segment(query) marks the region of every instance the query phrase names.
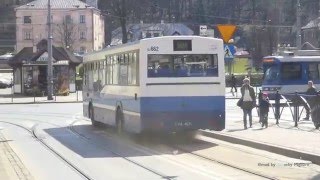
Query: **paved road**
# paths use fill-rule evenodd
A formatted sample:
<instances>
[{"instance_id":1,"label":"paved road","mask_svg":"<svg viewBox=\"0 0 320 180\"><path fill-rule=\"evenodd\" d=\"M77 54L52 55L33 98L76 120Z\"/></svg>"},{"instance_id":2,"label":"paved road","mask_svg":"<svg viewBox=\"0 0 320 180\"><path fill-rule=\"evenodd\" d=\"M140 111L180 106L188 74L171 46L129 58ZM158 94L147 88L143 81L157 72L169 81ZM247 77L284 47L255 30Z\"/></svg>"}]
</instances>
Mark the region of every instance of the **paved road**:
<instances>
[{"instance_id":1,"label":"paved road","mask_svg":"<svg viewBox=\"0 0 320 180\"><path fill-rule=\"evenodd\" d=\"M84 179L81 175L45 147L38 142L42 141L45 143L83 173L93 179L129 179L214 179L250 179L263 179L260 175L266 175L273 178L310 179L317 176L320 171L319 166L314 165L307 161L294 159L238 145L228 143L201 136L193 142L172 145L172 141L166 141L170 138L147 138L137 139L130 136L124 137L116 136L111 130L92 127L90 122L82 118L82 106L80 102L73 104L42 104L20 105L1 105L0 120L20 125L33 131L39 139L34 139L29 132L11 124L0 123L4 128L2 132L6 138L11 140L9 144L35 179ZM240 168L238 169L204 159L183 151L180 148L223 163ZM307 163L309 167L284 167L286 163ZM277 164L277 168L271 167L271 163ZM263 166L270 162L270 166ZM245 172L243 168L250 172Z\"/></svg>"}]
</instances>

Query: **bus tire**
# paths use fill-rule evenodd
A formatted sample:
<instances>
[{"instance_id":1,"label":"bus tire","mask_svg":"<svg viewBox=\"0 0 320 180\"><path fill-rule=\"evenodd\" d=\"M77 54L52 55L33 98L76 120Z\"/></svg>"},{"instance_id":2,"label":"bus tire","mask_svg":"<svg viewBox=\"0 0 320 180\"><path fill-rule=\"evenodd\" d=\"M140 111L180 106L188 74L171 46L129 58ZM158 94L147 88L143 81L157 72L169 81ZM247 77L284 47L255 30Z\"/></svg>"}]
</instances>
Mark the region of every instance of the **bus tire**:
<instances>
[{"instance_id":1,"label":"bus tire","mask_svg":"<svg viewBox=\"0 0 320 180\"><path fill-rule=\"evenodd\" d=\"M89 107L88 111L89 117L91 120L93 126L98 126L98 122L96 120L95 122L94 115L94 109L92 104L90 104Z\"/></svg>"},{"instance_id":2,"label":"bus tire","mask_svg":"<svg viewBox=\"0 0 320 180\"><path fill-rule=\"evenodd\" d=\"M312 110L311 114L312 120L316 129L319 129L320 125L320 105L316 105L318 106L315 106Z\"/></svg>"},{"instance_id":3,"label":"bus tire","mask_svg":"<svg viewBox=\"0 0 320 180\"><path fill-rule=\"evenodd\" d=\"M118 134L122 134L123 132L123 123L124 121L123 114L120 107L118 107L116 113L116 130Z\"/></svg>"}]
</instances>

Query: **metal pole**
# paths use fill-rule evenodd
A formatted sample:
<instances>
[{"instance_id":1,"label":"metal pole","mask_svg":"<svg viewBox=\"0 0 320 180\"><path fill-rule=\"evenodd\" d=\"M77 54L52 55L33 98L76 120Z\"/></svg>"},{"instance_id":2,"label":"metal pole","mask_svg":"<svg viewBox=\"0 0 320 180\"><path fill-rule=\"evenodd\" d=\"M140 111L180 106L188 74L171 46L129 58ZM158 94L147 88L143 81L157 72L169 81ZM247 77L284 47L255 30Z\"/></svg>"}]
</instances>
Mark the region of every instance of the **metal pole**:
<instances>
[{"instance_id":1,"label":"metal pole","mask_svg":"<svg viewBox=\"0 0 320 180\"><path fill-rule=\"evenodd\" d=\"M50 0L48 0L48 43L47 47L48 53L48 59L47 76L47 87L48 95L47 100L53 100L53 82L52 78L53 74L52 59L52 37L51 20L51 4Z\"/></svg>"},{"instance_id":2,"label":"metal pole","mask_svg":"<svg viewBox=\"0 0 320 180\"><path fill-rule=\"evenodd\" d=\"M260 88L258 95L258 102L259 106L261 105L262 99L262 92ZM260 110L260 106L258 112L259 119L259 122L262 122L262 120L260 112L261 108Z\"/></svg>"},{"instance_id":3,"label":"metal pole","mask_svg":"<svg viewBox=\"0 0 320 180\"><path fill-rule=\"evenodd\" d=\"M300 0L297 0L297 18L296 16L297 20L297 25L296 40L296 45L298 50L301 49L301 7Z\"/></svg>"},{"instance_id":4,"label":"metal pole","mask_svg":"<svg viewBox=\"0 0 320 180\"><path fill-rule=\"evenodd\" d=\"M12 85L11 88L11 102L13 103L14 89L14 85ZM12 80L11 82L13 82Z\"/></svg>"},{"instance_id":5,"label":"metal pole","mask_svg":"<svg viewBox=\"0 0 320 180\"><path fill-rule=\"evenodd\" d=\"M35 88L33 86L33 90L34 102L34 104L36 100L35 99L35 95L36 97L35 92Z\"/></svg>"},{"instance_id":6,"label":"metal pole","mask_svg":"<svg viewBox=\"0 0 320 180\"><path fill-rule=\"evenodd\" d=\"M280 96L279 91L277 91L275 97L275 112L276 124L279 124L280 114Z\"/></svg>"},{"instance_id":7,"label":"metal pole","mask_svg":"<svg viewBox=\"0 0 320 180\"><path fill-rule=\"evenodd\" d=\"M299 99L297 91L295 94L294 110L294 115L295 127L298 127L299 113Z\"/></svg>"}]
</instances>

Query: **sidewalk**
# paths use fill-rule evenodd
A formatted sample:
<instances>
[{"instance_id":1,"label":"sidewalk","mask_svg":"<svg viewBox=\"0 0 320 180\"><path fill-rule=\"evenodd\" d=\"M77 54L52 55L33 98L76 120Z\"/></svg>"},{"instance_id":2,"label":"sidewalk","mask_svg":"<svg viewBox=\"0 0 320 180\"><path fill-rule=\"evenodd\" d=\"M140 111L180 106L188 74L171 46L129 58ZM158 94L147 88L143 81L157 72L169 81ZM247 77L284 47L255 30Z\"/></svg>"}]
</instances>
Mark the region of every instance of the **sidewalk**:
<instances>
[{"instance_id":1,"label":"sidewalk","mask_svg":"<svg viewBox=\"0 0 320 180\"><path fill-rule=\"evenodd\" d=\"M8 143L9 140L5 139L0 128L0 179L3 180L32 180L33 178L29 172L24 166L22 162L21 162L19 158L11 148Z\"/></svg>"},{"instance_id":2,"label":"sidewalk","mask_svg":"<svg viewBox=\"0 0 320 180\"><path fill-rule=\"evenodd\" d=\"M309 160L316 164L320 165L320 130L316 130L311 120L309 121L304 121L300 120L298 123L298 127L294 127L293 119L289 109L288 108L284 110L278 125L277 125L272 111L270 108L269 117L269 128L261 128L256 109L252 110L253 118L253 127L244 130L243 120L242 118L243 114L241 109L235 105L238 99L227 99L228 102L226 106L226 129L220 132L208 131L203 131L204 135L233 143L240 144L280 154L294 158ZM303 117L306 112L302 112Z\"/></svg>"}]
</instances>

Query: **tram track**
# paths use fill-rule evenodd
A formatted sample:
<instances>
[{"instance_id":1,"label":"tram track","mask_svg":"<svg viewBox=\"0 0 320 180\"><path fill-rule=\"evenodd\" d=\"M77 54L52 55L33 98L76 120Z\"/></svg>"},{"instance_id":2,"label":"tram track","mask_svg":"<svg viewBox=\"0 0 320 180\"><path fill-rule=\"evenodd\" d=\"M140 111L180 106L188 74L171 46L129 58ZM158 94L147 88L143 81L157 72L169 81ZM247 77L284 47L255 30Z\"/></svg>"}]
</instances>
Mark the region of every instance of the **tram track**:
<instances>
[{"instance_id":1,"label":"tram track","mask_svg":"<svg viewBox=\"0 0 320 180\"><path fill-rule=\"evenodd\" d=\"M69 132L75 135L85 141L85 142L95 146L105 151L107 151L115 155L116 156L120 157L131 163L144 169L156 175L161 177L163 179L171 180L176 178L173 176L168 176L153 169L149 167L147 167L135 161L105 147L103 147L91 141L85 136L79 133L73 129L73 123L79 121L80 119L75 116L71 117L76 120L72 123L67 123L67 128ZM60 158L63 162L67 164L73 169L84 177L84 179L93 180L90 176L85 173L79 168L68 160L62 155L56 151L55 151L53 147L50 146L46 143L37 135L36 131L36 127L38 124L29 129L23 125L5 121L0 121L2 123L4 123L12 125L23 129L29 132L32 136L34 138L42 145L55 155ZM31 118L27 119L25 120L27 120L39 123L48 124L55 127L59 128L63 128L66 126L63 126L53 123L35 119L29 119ZM61 117L60 115L58 118L66 118L66 116Z\"/></svg>"},{"instance_id":2,"label":"tram track","mask_svg":"<svg viewBox=\"0 0 320 180\"><path fill-rule=\"evenodd\" d=\"M72 163L68 160L62 155L53 148L46 143L40 138L39 137L36 132L36 128L37 124L35 125L30 129L22 125L10 122L4 121L0 121L2 123L3 123L18 127L30 133L32 136L34 138L42 145L66 164L73 170L76 172L85 179L90 180L95 180L89 176L89 175L84 172L74 164Z\"/></svg>"},{"instance_id":3,"label":"tram track","mask_svg":"<svg viewBox=\"0 0 320 180\"><path fill-rule=\"evenodd\" d=\"M70 132L79 137L86 142L111 153L126 160L127 161L140 167L150 172L159 176L164 179L168 179L170 180L176 178L173 176L168 176L163 173L157 171L125 156L106 147L98 144L91 141L91 139L75 130L74 124L79 121L83 121L90 122L82 118L77 117L73 117L74 122L68 124L67 128ZM209 157L189 151L188 150L178 146L165 144L167 146L171 148L176 149L180 151L190 155L207 161L212 162L225 166L256 176L266 179L278 179L273 177L267 176L258 172L255 172L251 170L240 167ZM92 179L73 164L69 161L47 144L37 135L36 130L36 125L29 129L19 124L4 121L0 121L0 122L10 124L22 128L26 130L44 146L57 156L66 163L73 169L82 175L86 179ZM41 123L49 124L58 127L64 127L59 125L51 123L38 120L34 120ZM143 146L144 145L136 144L139 146ZM107 134L110 136L110 133ZM135 144L137 143L132 142Z\"/></svg>"},{"instance_id":4,"label":"tram track","mask_svg":"<svg viewBox=\"0 0 320 180\"><path fill-rule=\"evenodd\" d=\"M125 156L106 147L107 146L100 145L91 141L88 137L80 133L74 129L74 124L79 121L85 121L87 120L79 119L81 120L76 120L69 125L68 128L68 129L86 142L92 145L109 152L117 156L122 158L127 161L148 171L154 174L160 176L162 179L173 180L177 178L174 176L169 176L152 168L146 166L136 161Z\"/></svg>"},{"instance_id":5,"label":"tram track","mask_svg":"<svg viewBox=\"0 0 320 180\"><path fill-rule=\"evenodd\" d=\"M183 152L194 157L202 159L206 161L224 166L230 168L235 169L248 174L251 175L264 179L276 180L277 178L265 175L258 172L253 171L248 169L243 168L215 159L207 157L204 156L190 151L188 151L182 148L177 146L173 146L168 144L162 144L164 145L175 150L177 150L181 152ZM130 141L130 146L136 146L136 148L141 149L146 149L152 152L154 153L152 154L157 154L159 155L163 153L156 151L158 150L151 149L148 147L143 146L145 145L135 143ZM89 140L89 138L78 132L74 129L74 125L73 125L69 127L71 128L71 129L80 136ZM106 132L106 136L108 136L111 138L122 138L117 136L109 132ZM84 119L80 119L77 121L84 121L89 122L88 120ZM172 160L182 165L186 165L175 160ZM172 161L171 157L170 160L171 161ZM76 122L72 123L75 124Z\"/></svg>"},{"instance_id":6,"label":"tram track","mask_svg":"<svg viewBox=\"0 0 320 180\"><path fill-rule=\"evenodd\" d=\"M230 163L219 160L209 157L193 152L190 151L178 146L174 145L167 145L167 146L177 150L181 152L187 153L196 157L199 158L212 162L220 164L224 166L225 166L242 171L247 173L253 175L266 179L275 180L277 180L277 178L265 175L261 173L257 172L244 168L231 164Z\"/></svg>"}]
</instances>

